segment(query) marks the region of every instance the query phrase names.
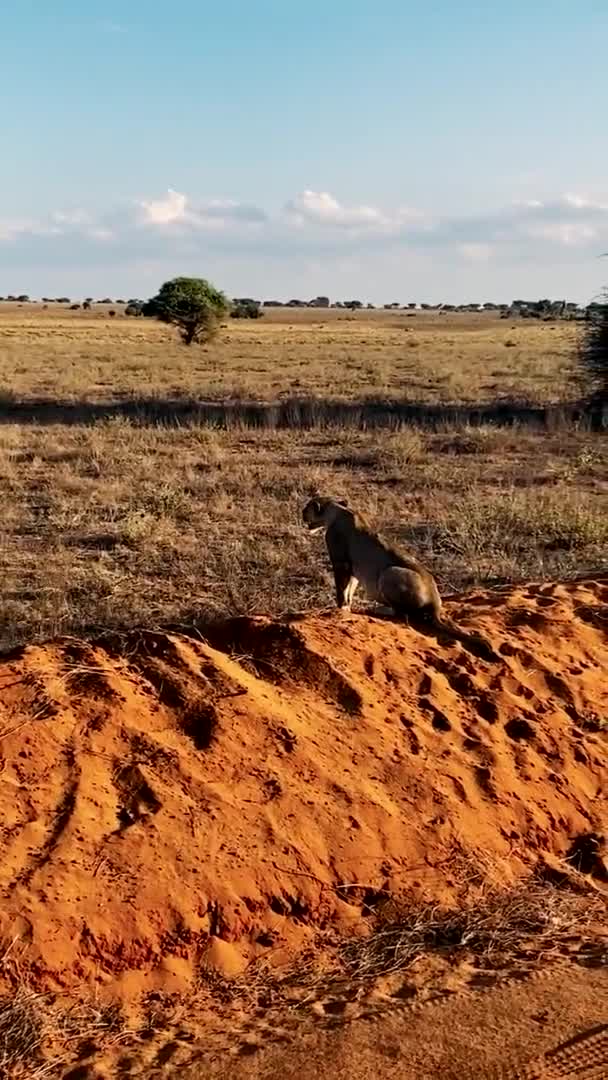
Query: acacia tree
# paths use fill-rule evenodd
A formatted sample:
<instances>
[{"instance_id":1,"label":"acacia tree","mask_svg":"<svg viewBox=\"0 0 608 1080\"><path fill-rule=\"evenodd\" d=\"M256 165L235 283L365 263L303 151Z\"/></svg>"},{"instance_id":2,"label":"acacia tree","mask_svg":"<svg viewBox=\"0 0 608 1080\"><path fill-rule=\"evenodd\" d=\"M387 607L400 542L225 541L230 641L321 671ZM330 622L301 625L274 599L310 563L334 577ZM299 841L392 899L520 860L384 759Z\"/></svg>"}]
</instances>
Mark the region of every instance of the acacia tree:
<instances>
[{"instance_id":1,"label":"acacia tree","mask_svg":"<svg viewBox=\"0 0 608 1080\"><path fill-rule=\"evenodd\" d=\"M175 325L178 329L185 345L208 340L216 333L220 321L228 311L230 305L224 293L217 289L206 279L198 278L178 277L164 283L157 294L144 305L143 315L155 317L163 322Z\"/></svg>"}]
</instances>

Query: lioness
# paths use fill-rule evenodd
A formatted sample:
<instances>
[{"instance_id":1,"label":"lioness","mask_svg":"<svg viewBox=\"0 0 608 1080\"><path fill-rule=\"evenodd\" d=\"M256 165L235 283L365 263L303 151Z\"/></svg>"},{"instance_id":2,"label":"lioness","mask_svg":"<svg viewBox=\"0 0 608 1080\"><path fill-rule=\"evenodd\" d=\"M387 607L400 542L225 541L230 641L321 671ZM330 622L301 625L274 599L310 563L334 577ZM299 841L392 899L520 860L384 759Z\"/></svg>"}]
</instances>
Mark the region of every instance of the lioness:
<instances>
[{"instance_id":1,"label":"lioness","mask_svg":"<svg viewBox=\"0 0 608 1080\"><path fill-rule=\"evenodd\" d=\"M361 583L370 599L391 607L397 617L405 618L415 627L428 628L462 642L483 658L497 661L501 659L484 638L460 629L442 611L442 604L436 582L430 572L413 556L389 546L369 527L362 516L351 509L345 501L326 497L314 497L305 505L302 519L311 532L325 530L325 538L333 570L338 608L350 611L357 587Z\"/></svg>"}]
</instances>

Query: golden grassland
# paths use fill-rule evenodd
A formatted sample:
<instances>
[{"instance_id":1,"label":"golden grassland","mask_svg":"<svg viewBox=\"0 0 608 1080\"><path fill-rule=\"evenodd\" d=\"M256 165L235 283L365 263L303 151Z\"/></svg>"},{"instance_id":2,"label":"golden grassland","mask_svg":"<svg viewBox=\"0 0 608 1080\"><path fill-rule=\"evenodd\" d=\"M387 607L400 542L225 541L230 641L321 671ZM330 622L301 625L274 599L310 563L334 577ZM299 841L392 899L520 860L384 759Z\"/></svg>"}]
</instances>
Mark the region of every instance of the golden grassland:
<instances>
[{"instance_id":1,"label":"golden grassland","mask_svg":"<svg viewBox=\"0 0 608 1080\"><path fill-rule=\"evenodd\" d=\"M532 401L567 400L581 392L576 360L576 328L568 324L512 323L483 316L408 316L404 313L274 312L259 322L229 323L217 340L204 348L180 346L173 331L148 320L2 304L0 308L0 481L3 504L0 545L3 597L0 640L4 648L23 640L110 626L178 622L221 612L281 611L330 603L331 589L322 545L300 528L301 504L315 488L347 496L393 539L412 546L433 568L445 593L473 585L571 574L604 566L608 531L608 477L604 436L570 424L547 431L515 424L509 427L467 425L371 431L322 424L309 430L268 430L171 423L153 424L122 417L90 423L52 423L15 423L9 410L16 401L117 403L135 398L271 401L298 394L357 401L373 395L430 402L474 402L510 396Z\"/></svg>"},{"instance_id":2,"label":"golden grassland","mask_svg":"<svg viewBox=\"0 0 608 1080\"><path fill-rule=\"evenodd\" d=\"M360 312L272 309L258 321L228 321L218 339L208 346L184 348L174 330L149 319L125 317L119 307L115 318L108 317L108 308L86 313L36 305L19 307L0 304L0 396L23 398L47 397L67 401L117 401L132 398L277 401L295 397L332 398L352 401L381 397L424 402L482 402L511 399L542 403L575 398L581 390L575 351L580 328L575 324L501 320L488 315L439 316L435 314L384 311Z\"/></svg>"}]
</instances>

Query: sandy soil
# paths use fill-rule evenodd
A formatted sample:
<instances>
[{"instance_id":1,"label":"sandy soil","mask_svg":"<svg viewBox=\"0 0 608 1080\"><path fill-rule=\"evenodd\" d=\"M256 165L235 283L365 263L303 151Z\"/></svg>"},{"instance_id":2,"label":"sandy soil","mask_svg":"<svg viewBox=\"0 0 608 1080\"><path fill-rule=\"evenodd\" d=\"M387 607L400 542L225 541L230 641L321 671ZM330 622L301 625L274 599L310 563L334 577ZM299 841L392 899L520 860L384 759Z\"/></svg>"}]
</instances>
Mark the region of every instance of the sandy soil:
<instances>
[{"instance_id":1,"label":"sandy soil","mask_svg":"<svg viewBox=\"0 0 608 1080\"><path fill-rule=\"evenodd\" d=\"M427 637L378 615L326 613L233 619L196 632L134 632L87 643L72 638L16 650L0 666L0 941L2 985L133 1003L145 994L188 995L202 972L230 977L262 959L275 969L318 947L323 934L367 936L388 904L393 913L426 901L444 908L477 903L489 889L509 887L532 872L554 879L569 869L584 875L600 893L608 889L605 838L608 801L606 639L608 620L608 581L600 579L478 592L446 604L452 618L484 635L502 658L497 664L478 659L463 647ZM435 1010L419 991L435 979L443 1005L442 1034L423 1062L416 1026L438 1025L436 1012L403 1030L403 1011L371 1013L379 1029L364 1027L365 1012L342 1002L333 1022L355 1024L350 1034L303 1025L286 1040L254 1038L255 1066L243 1041L231 1076L265 1078L286 1069L303 1077L322 1075L334 1061L333 1076L487 1076L507 1059L532 1070L499 1075L530 1078L571 1075L537 1056L607 1019L605 959L586 970L537 954L532 969L559 989L543 989L548 1021L533 1020L522 989L507 971L498 979L496 1005L471 1004L479 979L462 965L421 967L416 1001ZM135 1056L120 1075L84 1065L79 1076L170 1075L183 1024L150 1040L158 1057ZM215 1076L213 1055L198 1063L191 1044L204 1036L204 1018L199 1032L186 1038L178 1075ZM461 1065L472 1029L478 1030L479 1072ZM374 997L403 1005L403 985L379 982ZM519 1040L508 1059L503 1019L507 1006ZM592 1035L592 1068L606 1037ZM315 1002L316 1016L331 1021L332 1008ZM574 1013L569 1005L575 983L580 984ZM444 1026L451 1008L449 1047ZM540 1037L530 1044L530 1023Z\"/></svg>"},{"instance_id":2,"label":"sandy soil","mask_svg":"<svg viewBox=\"0 0 608 1080\"><path fill-rule=\"evenodd\" d=\"M326 1030L300 1033L286 1046L261 1046L255 1056L212 1062L203 1060L186 1067L178 1074L186 1080L204 1076L210 1079L227 1075L236 1080L271 1080L279 1076L296 1076L301 1080L330 1077L334 1080L488 1080L604 1080L608 1075L608 971L585 972L565 966L525 983L515 983L477 994L459 994L416 1010L400 1010Z\"/></svg>"},{"instance_id":3,"label":"sandy soil","mask_svg":"<svg viewBox=\"0 0 608 1080\"><path fill-rule=\"evenodd\" d=\"M269 950L278 960L295 952L319 926L365 927L366 917L382 897L450 903L462 899L463 864L469 865L470 891L489 874L505 885L537 864L559 858L594 859L584 838L602 831L608 795L606 743L606 582L580 582L478 593L448 607L456 619L483 632L505 659L496 665L381 618L331 613L278 622L262 618L233 620L208 631L206 640L164 633L136 633L89 645L73 640L25 648L2 665L0 927L3 940L15 941L20 963L46 989L67 988L83 981L127 994L174 981L173 960L184 977L210 948L221 969L234 970Z\"/></svg>"}]
</instances>

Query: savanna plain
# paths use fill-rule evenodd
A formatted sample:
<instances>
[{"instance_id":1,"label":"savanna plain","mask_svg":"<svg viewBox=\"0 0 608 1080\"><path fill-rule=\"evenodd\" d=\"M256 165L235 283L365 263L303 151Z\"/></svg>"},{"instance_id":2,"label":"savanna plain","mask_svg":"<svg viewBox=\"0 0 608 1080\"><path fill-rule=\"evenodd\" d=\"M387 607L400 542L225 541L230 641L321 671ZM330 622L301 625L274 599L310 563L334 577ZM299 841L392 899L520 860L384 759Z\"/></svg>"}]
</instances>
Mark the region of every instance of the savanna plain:
<instances>
[{"instance_id":1,"label":"savanna plain","mask_svg":"<svg viewBox=\"0 0 608 1080\"><path fill-rule=\"evenodd\" d=\"M196 611L277 613L327 603L330 580L319 550L303 532L299 519L303 502L315 489L347 497L394 540L413 543L448 592L480 584L566 576L600 567L608 538L608 493L604 440L583 425L561 424L559 411L550 430L516 420L508 425L479 424L474 406L495 403L537 404L577 400L583 390L576 355L579 330L574 324L513 324L485 316L444 318L394 313L275 312L255 324L230 324L211 346L186 349L171 331L150 320L4 307L0 311L0 469L4 508L0 530L3 583L2 644L101 627L152 625L190 618ZM393 418L384 404L420 405L420 423ZM294 422L278 428L275 406L293 404ZM359 407L367 403L381 414L366 431ZM250 426L248 403L269 405L265 413ZM352 406L334 421L327 407L331 402ZM296 408L300 401L311 415L303 428ZM437 410L432 426L425 423L425 406ZM452 405L463 405L461 416L451 416Z\"/></svg>"},{"instance_id":2,"label":"savanna plain","mask_svg":"<svg viewBox=\"0 0 608 1080\"><path fill-rule=\"evenodd\" d=\"M95 306L92 312L0 305L0 563L2 573L0 703L0 1075L93 1080L116 1077L450 1077L608 1077L607 803L608 462L605 436L576 405L590 392L578 359L581 325L458 314L273 310L254 322L229 321L209 345L185 348L165 325ZM324 541L302 529L301 507L314 492L346 497L390 540L414 551L435 574L451 617L487 636L502 659L498 667L369 611L362 596L352 615L336 615Z\"/></svg>"}]
</instances>

